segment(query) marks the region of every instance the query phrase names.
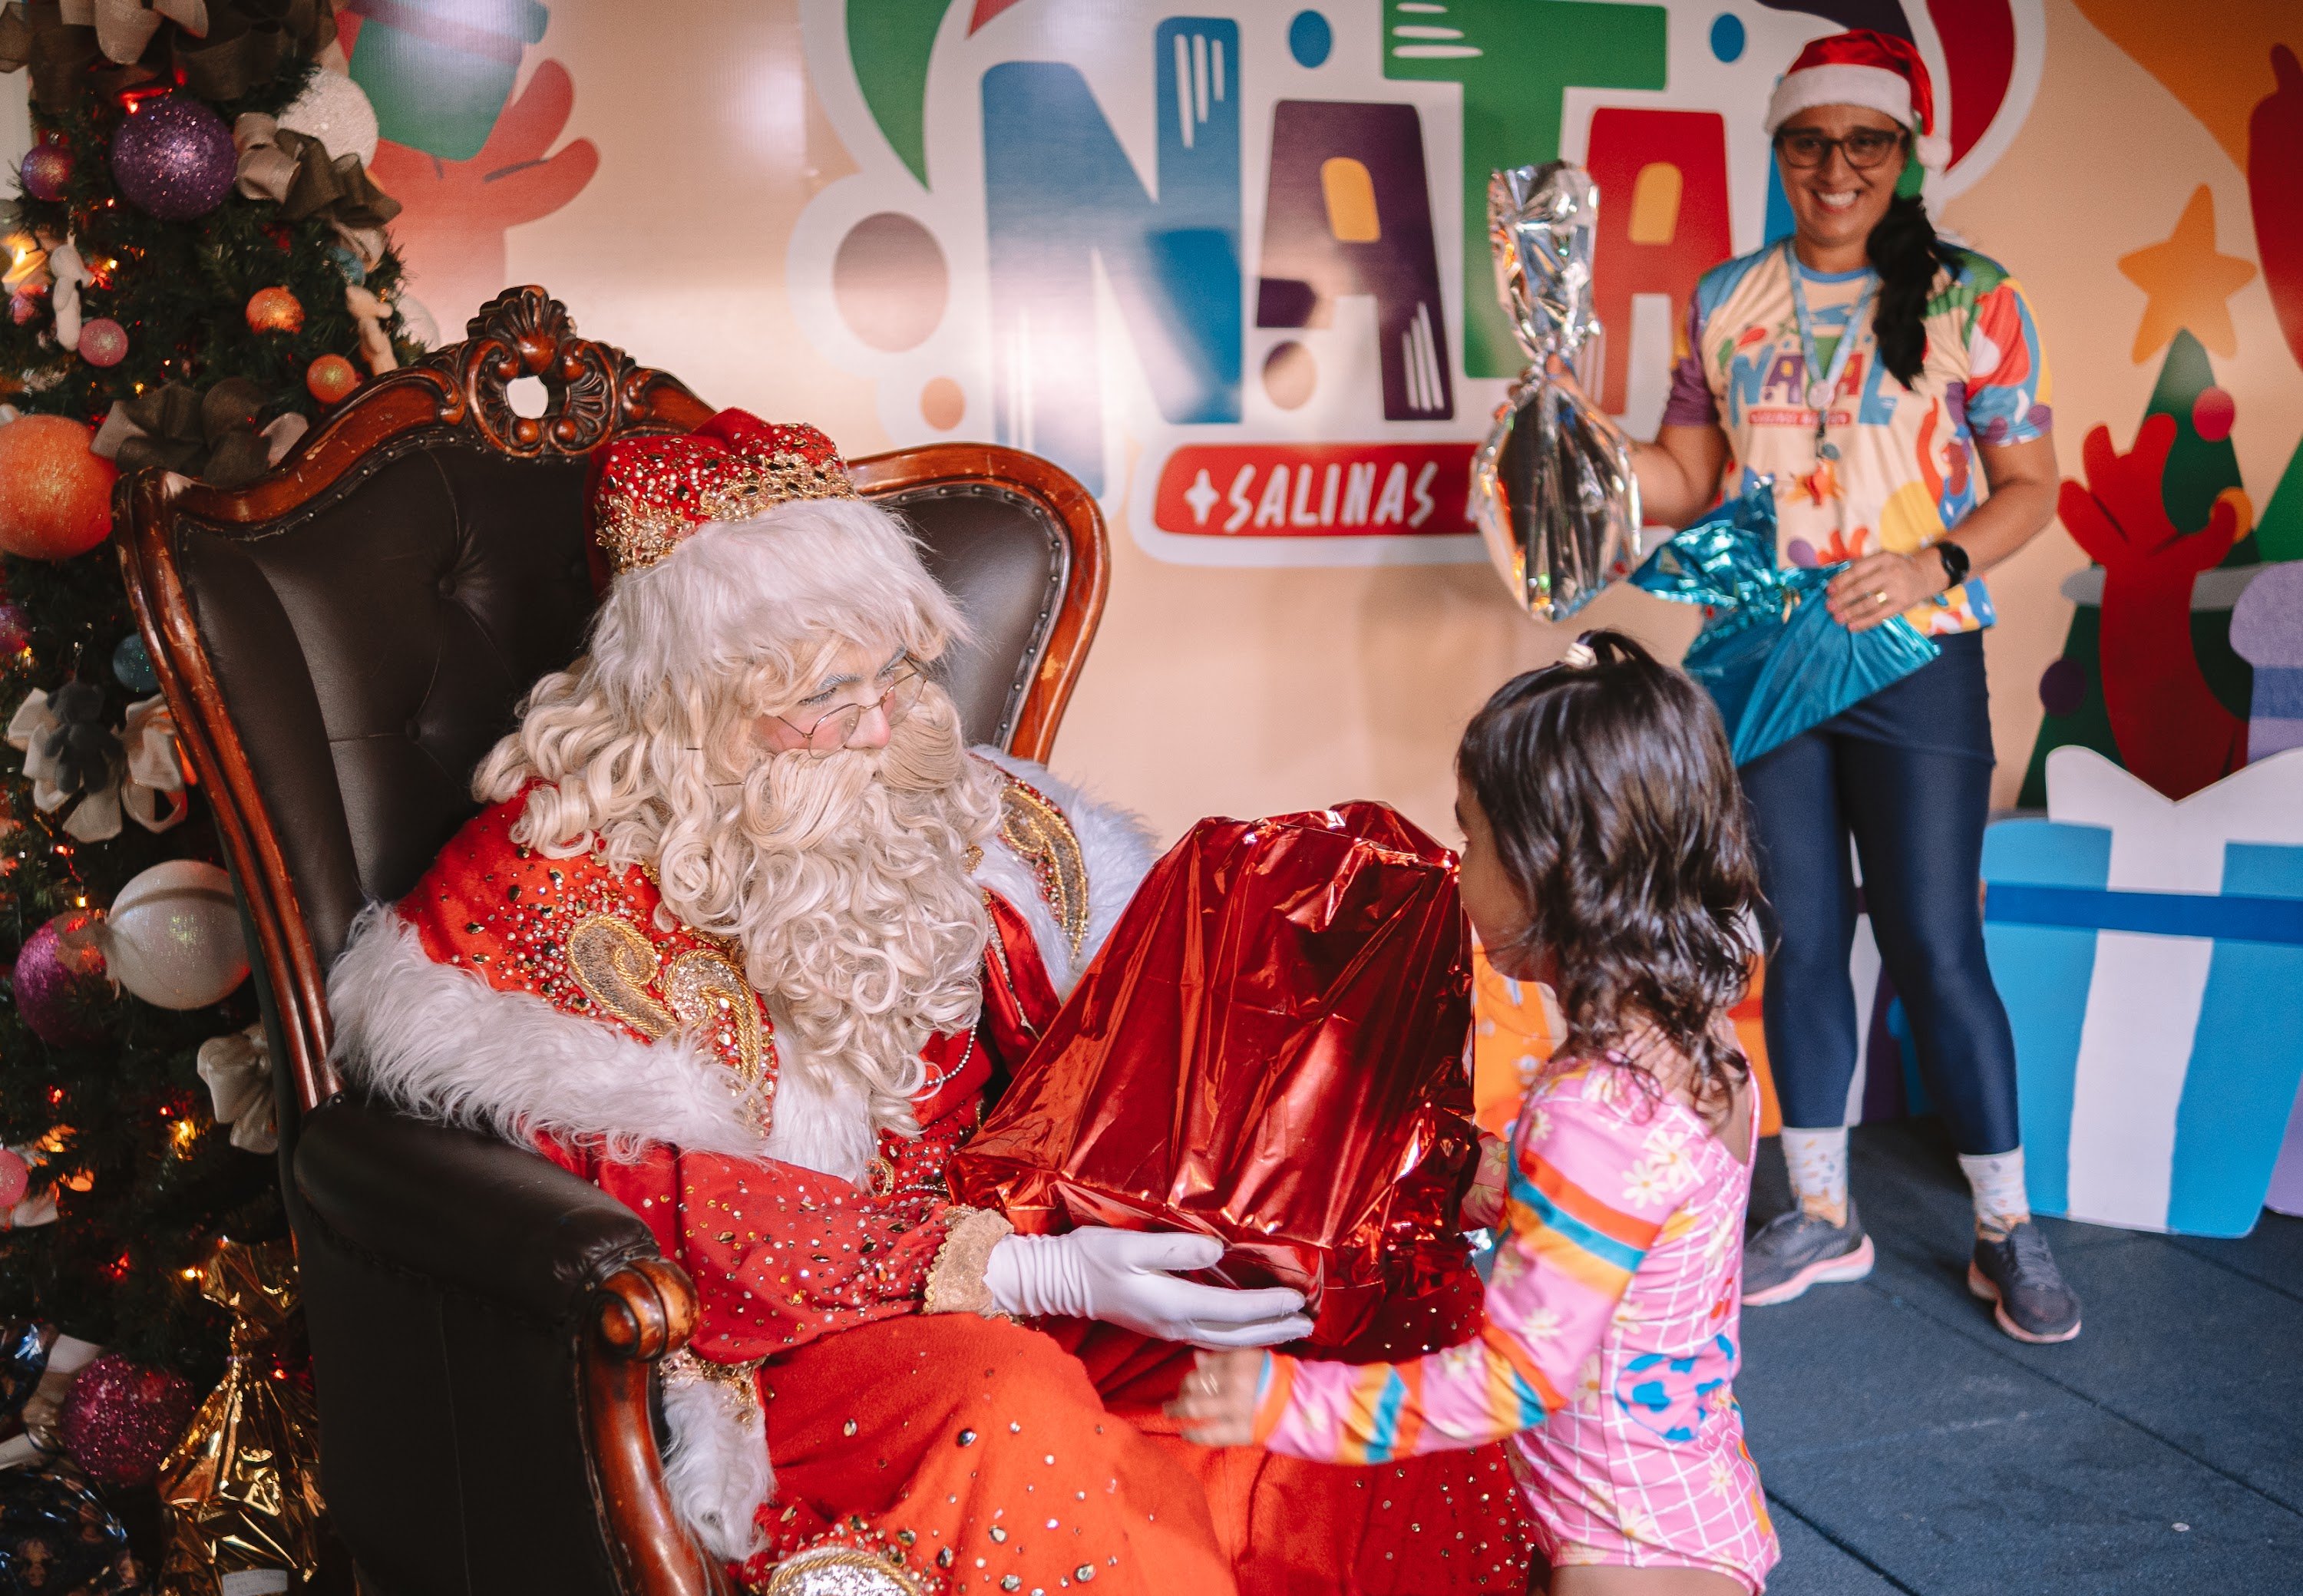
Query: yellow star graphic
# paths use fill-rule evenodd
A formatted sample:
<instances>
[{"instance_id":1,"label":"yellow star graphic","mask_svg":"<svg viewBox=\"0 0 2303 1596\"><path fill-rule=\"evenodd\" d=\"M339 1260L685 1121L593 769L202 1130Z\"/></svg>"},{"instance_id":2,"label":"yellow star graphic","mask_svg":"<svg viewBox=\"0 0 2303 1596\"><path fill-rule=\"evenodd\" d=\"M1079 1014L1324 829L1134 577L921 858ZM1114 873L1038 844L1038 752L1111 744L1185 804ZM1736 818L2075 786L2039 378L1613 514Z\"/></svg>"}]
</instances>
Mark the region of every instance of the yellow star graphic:
<instances>
[{"instance_id":1,"label":"yellow star graphic","mask_svg":"<svg viewBox=\"0 0 2303 1596\"><path fill-rule=\"evenodd\" d=\"M2209 350L2228 359L2237 355L2236 338L2225 300L2256 275L2256 266L2243 258L2222 255L2216 251L2213 195L2207 186L2200 185L2187 204L2172 234L2165 241L2118 258L2118 269L2149 296L2130 358L2138 364L2168 344L2178 331L2188 330Z\"/></svg>"}]
</instances>

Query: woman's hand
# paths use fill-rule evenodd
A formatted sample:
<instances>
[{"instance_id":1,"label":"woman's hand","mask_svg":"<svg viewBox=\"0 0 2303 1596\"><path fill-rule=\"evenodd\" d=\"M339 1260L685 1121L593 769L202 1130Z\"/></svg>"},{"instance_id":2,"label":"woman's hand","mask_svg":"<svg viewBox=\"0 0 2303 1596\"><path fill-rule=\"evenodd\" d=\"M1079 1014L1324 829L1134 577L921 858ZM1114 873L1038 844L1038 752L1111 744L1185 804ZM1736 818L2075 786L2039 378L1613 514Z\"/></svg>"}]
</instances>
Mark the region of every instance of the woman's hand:
<instances>
[{"instance_id":1,"label":"woman's hand","mask_svg":"<svg viewBox=\"0 0 2303 1596\"><path fill-rule=\"evenodd\" d=\"M1266 1355L1259 1350L1200 1351L1194 1371L1185 1377L1177 1397L1165 1409L1168 1415L1182 1422L1184 1438L1198 1444L1213 1447L1251 1445L1256 1398Z\"/></svg>"},{"instance_id":2,"label":"woman's hand","mask_svg":"<svg viewBox=\"0 0 2303 1596\"><path fill-rule=\"evenodd\" d=\"M1880 552L1860 557L1829 584L1826 593L1831 614L1852 631L1861 633L1946 590L1941 559L1928 549L1914 554Z\"/></svg>"}]
</instances>

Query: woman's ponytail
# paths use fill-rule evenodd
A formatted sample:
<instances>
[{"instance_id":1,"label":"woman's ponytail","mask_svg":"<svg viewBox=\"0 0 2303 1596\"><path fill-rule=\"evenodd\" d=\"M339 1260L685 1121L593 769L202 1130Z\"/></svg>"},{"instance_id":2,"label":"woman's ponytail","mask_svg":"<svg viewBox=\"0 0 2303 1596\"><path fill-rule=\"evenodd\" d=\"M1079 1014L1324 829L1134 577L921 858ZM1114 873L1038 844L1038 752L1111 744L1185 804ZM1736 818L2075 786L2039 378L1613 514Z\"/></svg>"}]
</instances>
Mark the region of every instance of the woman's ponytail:
<instances>
[{"instance_id":1,"label":"woman's ponytail","mask_svg":"<svg viewBox=\"0 0 2303 1596\"><path fill-rule=\"evenodd\" d=\"M1922 318L1939 267L1957 267L1959 251L1938 238L1919 196L1896 197L1869 236L1868 256L1880 283L1874 324L1880 360L1906 388L1915 387L1923 367L1926 350Z\"/></svg>"}]
</instances>

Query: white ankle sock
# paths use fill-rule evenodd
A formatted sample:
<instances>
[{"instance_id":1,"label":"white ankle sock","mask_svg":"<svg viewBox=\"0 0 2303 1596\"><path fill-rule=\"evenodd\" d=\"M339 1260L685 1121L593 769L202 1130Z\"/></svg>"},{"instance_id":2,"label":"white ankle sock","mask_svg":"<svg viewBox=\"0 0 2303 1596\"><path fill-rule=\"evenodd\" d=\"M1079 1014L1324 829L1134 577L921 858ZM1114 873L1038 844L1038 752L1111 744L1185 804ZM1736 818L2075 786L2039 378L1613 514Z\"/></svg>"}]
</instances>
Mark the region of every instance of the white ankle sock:
<instances>
[{"instance_id":1,"label":"white ankle sock","mask_svg":"<svg viewBox=\"0 0 2303 1596\"><path fill-rule=\"evenodd\" d=\"M1959 1163L1971 1187L1978 1235L1987 1239L2000 1240L2015 1226L2029 1219L2022 1150L2019 1148L1998 1155L1960 1155Z\"/></svg>"},{"instance_id":2,"label":"white ankle sock","mask_svg":"<svg viewBox=\"0 0 2303 1596\"><path fill-rule=\"evenodd\" d=\"M1800 1129L1786 1127L1780 1135L1793 1190L1802 1210L1837 1224L1845 1224L1848 1209L1847 1130L1844 1127L1826 1129Z\"/></svg>"}]
</instances>

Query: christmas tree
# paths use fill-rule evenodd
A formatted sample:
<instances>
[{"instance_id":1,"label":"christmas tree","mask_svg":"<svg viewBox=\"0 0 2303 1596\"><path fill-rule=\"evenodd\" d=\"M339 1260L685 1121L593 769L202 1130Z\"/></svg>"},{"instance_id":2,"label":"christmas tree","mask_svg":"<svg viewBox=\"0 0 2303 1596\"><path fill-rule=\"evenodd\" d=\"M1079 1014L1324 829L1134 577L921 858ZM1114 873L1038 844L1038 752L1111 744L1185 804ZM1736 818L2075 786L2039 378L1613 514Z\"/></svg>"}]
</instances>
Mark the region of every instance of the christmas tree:
<instances>
[{"instance_id":1,"label":"christmas tree","mask_svg":"<svg viewBox=\"0 0 2303 1596\"><path fill-rule=\"evenodd\" d=\"M224 1367L225 1322L199 1293L199 1267L221 1235L252 1241L283 1233L252 1026L257 1011L217 843L198 790L187 786L112 547L112 486L122 473L155 465L228 486L257 478L362 379L415 354L396 305L401 269L383 229L398 207L365 176L377 127L362 91L343 73L329 0L208 0L204 9L99 13L97 27L67 25L55 0L33 0L0 14L0 68L29 67L36 144L23 161L6 231L8 308L0 328L0 714L22 759L0 755L0 1330L35 1321L192 1388L213 1384ZM198 1058L211 1042L210 1072L240 1085L222 1126ZM99 1482L133 1476L80 1458Z\"/></svg>"}]
</instances>

